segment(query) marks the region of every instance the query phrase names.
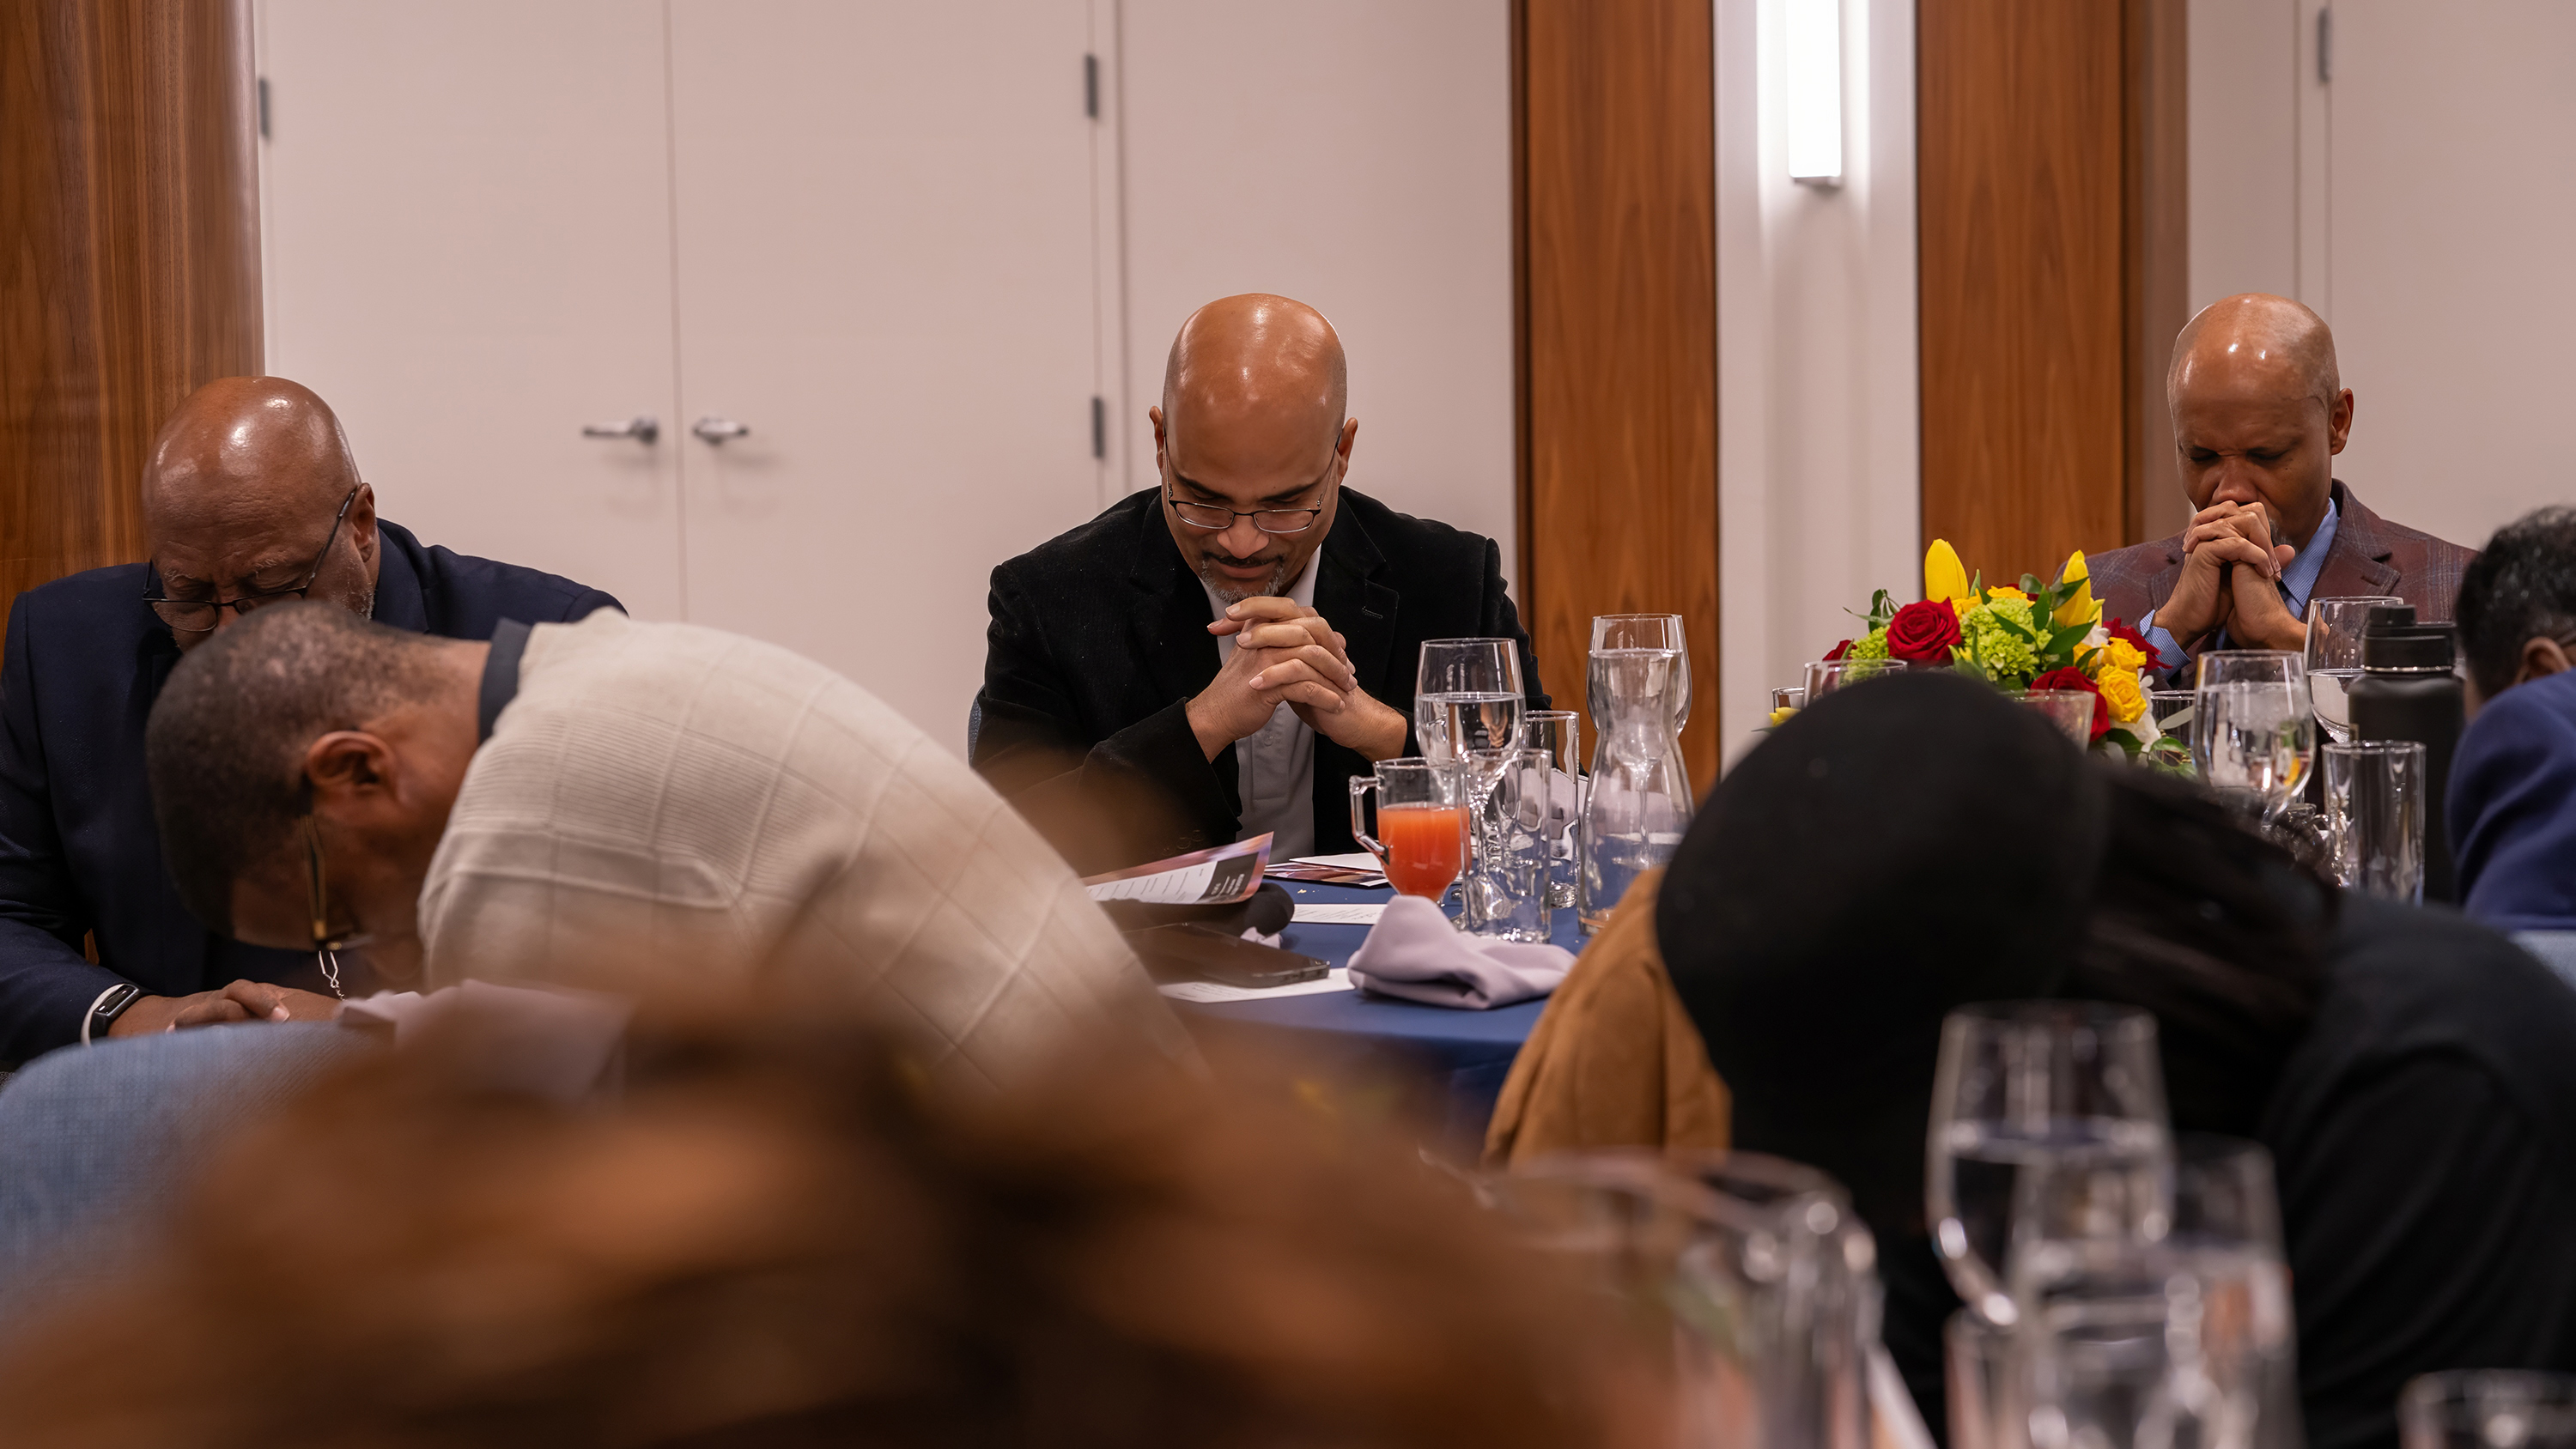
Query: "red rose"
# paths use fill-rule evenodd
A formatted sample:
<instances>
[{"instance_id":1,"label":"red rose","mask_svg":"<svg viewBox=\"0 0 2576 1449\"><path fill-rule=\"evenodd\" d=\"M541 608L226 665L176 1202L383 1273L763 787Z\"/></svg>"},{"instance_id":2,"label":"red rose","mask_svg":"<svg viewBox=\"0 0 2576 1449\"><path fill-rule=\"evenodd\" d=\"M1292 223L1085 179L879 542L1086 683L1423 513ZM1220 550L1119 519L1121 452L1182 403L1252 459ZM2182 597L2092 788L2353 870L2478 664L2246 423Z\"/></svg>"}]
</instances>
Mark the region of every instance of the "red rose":
<instances>
[{"instance_id":1,"label":"red rose","mask_svg":"<svg viewBox=\"0 0 2576 1449\"><path fill-rule=\"evenodd\" d=\"M1908 604L1896 611L1887 628L1886 643L1891 658L1930 664L1947 664L1962 636L1953 607L1945 601L1925 601Z\"/></svg>"},{"instance_id":2,"label":"red rose","mask_svg":"<svg viewBox=\"0 0 2576 1449\"><path fill-rule=\"evenodd\" d=\"M2127 641L2144 656L2146 667L2152 670L2163 668L2158 649L2124 621L2117 618L2107 618L2104 626L2107 634L2112 638Z\"/></svg>"},{"instance_id":3,"label":"red rose","mask_svg":"<svg viewBox=\"0 0 2576 1449\"><path fill-rule=\"evenodd\" d=\"M1853 640L1847 638L1839 643L1831 650L1824 655L1824 660L1828 662L1841 660L1845 657L1852 644Z\"/></svg>"},{"instance_id":4,"label":"red rose","mask_svg":"<svg viewBox=\"0 0 2576 1449\"><path fill-rule=\"evenodd\" d=\"M2056 690L2081 690L2092 695L2094 702L2089 739L2098 741L2109 729L2111 720L2108 707L2094 681L2081 670L2071 666L2048 671L2035 677L2028 686L2031 691Z\"/></svg>"}]
</instances>

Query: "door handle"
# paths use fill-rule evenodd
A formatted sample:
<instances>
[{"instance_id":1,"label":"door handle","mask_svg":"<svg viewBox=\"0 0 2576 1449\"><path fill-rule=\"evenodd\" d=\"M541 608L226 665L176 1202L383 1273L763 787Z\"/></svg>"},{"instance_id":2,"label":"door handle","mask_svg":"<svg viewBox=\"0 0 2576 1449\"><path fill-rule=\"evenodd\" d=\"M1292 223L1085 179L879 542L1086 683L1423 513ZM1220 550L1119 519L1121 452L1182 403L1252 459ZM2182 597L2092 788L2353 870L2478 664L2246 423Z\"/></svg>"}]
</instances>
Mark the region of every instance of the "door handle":
<instances>
[{"instance_id":1,"label":"door handle","mask_svg":"<svg viewBox=\"0 0 2576 1449\"><path fill-rule=\"evenodd\" d=\"M746 425L718 416L711 415L700 418L690 429L692 434L710 444L719 445L728 440L748 435L751 431Z\"/></svg>"},{"instance_id":2,"label":"door handle","mask_svg":"<svg viewBox=\"0 0 2576 1449\"><path fill-rule=\"evenodd\" d=\"M590 438L630 438L647 445L655 444L659 435L658 420L648 415L640 415L622 423L602 423L586 425L582 428L582 436Z\"/></svg>"}]
</instances>

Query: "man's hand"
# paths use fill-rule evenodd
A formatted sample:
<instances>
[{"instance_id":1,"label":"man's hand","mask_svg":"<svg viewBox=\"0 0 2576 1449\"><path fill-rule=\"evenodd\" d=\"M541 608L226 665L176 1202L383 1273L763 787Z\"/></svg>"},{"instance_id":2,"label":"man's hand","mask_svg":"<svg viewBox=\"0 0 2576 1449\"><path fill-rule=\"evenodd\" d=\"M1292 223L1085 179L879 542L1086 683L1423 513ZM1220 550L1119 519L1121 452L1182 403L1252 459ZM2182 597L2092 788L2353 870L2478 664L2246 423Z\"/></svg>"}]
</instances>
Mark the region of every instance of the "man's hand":
<instances>
[{"instance_id":1,"label":"man's hand","mask_svg":"<svg viewBox=\"0 0 2576 1449\"><path fill-rule=\"evenodd\" d=\"M144 996L137 999L110 1025L109 1037L122 1038L201 1026L254 1021L327 1020L336 1015L340 1002L318 994L264 983L238 980L221 989L177 997Z\"/></svg>"},{"instance_id":2,"label":"man's hand","mask_svg":"<svg viewBox=\"0 0 2576 1449\"><path fill-rule=\"evenodd\" d=\"M1410 723L1403 714L1355 687L1343 695L1336 706L1323 706L1291 701L1295 713L1316 733L1351 749L1372 763L1402 755Z\"/></svg>"},{"instance_id":3,"label":"man's hand","mask_svg":"<svg viewBox=\"0 0 2576 1449\"><path fill-rule=\"evenodd\" d=\"M2270 613L2289 619L2275 587L2281 571L2295 555L2293 547L2275 543L2272 522L2263 506L2221 502L2199 512L2184 536L2185 562L2173 591L2156 610L2153 622L2185 646L2226 625L2241 637L2247 632L2235 616L2239 608L2251 604L2257 609L2252 621L2259 626L2274 624L2269 614L2261 613L2257 594L2270 598Z\"/></svg>"},{"instance_id":4,"label":"man's hand","mask_svg":"<svg viewBox=\"0 0 2576 1449\"><path fill-rule=\"evenodd\" d=\"M1225 616L1208 625L1211 635L1235 635L1235 649L1215 680L1187 705L1188 718L1207 758L1212 760L1229 745L1262 729L1280 702L1336 709L1343 695L1356 688L1356 677L1345 654L1345 641L1314 611L1282 597L1255 597L1231 606Z\"/></svg>"}]
</instances>

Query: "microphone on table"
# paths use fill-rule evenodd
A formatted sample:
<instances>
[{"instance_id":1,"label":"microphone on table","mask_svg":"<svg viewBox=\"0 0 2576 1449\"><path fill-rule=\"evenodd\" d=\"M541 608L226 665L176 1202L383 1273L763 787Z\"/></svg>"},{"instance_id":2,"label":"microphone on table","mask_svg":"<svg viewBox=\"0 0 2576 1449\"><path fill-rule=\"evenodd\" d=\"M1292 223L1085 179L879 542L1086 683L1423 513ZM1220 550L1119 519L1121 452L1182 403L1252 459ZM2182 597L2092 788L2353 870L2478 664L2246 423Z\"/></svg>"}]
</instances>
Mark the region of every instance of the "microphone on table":
<instances>
[{"instance_id":1,"label":"microphone on table","mask_svg":"<svg viewBox=\"0 0 2576 1449\"><path fill-rule=\"evenodd\" d=\"M1267 936L1275 936L1294 920L1294 903L1288 892L1276 883L1264 882L1253 897L1244 904L1244 925Z\"/></svg>"}]
</instances>

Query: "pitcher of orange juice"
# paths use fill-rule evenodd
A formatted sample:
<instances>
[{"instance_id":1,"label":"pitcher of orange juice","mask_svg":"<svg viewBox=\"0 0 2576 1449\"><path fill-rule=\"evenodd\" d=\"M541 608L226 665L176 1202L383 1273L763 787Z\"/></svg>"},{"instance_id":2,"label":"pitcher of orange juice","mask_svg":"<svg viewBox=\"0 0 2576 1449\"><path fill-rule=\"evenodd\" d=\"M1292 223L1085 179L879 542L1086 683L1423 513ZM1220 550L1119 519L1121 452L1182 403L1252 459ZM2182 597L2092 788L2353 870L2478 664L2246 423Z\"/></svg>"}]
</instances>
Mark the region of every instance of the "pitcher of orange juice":
<instances>
[{"instance_id":1,"label":"pitcher of orange juice","mask_svg":"<svg viewBox=\"0 0 2576 1449\"><path fill-rule=\"evenodd\" d=\"M1468 846L1468 809L1465 777L1459 765L1416 757L1401 757L1378 762L1374 776L1352 777L1349 782L1352 833L1357 841L1380 859L1389 883L1397 892L1440 900L1464 868ZM1374 836L1367 827L1367 795L1377 793L1377 829Z\"/></svg>"}]
</instances>

